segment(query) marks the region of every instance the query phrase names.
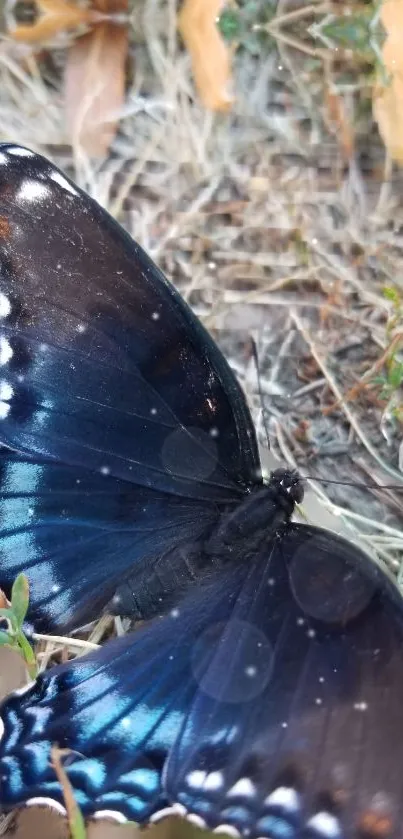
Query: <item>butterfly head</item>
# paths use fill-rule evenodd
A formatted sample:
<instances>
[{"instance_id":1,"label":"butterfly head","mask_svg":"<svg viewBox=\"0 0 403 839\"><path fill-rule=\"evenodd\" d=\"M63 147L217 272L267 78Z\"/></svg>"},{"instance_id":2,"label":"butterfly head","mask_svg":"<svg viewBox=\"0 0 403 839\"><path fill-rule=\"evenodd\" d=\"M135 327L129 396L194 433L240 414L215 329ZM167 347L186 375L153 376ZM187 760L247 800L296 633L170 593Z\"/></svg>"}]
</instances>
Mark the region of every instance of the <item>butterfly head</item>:
<instances>
[{"instance_id":1,"label":"butterfly head","mask_svg":"<svg viewBox=\"0 0 403 839\"><path fill-rule=\"evenodd\" d=\"M303 480L297 470L280 468L271 472L270 479L271 485L277 487L286 493L289 499L294 503L301 503L304 496L304 487Z\"/></svg>"}]
</instances>

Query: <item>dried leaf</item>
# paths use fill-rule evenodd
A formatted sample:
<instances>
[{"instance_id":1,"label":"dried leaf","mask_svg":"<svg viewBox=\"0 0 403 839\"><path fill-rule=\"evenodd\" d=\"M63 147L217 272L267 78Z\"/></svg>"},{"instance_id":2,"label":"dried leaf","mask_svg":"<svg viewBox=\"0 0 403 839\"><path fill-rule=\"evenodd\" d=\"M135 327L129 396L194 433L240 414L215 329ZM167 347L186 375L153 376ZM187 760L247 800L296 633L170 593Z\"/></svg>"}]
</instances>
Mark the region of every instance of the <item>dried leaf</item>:
<instances>
[{"instance_id":1,"label":"dried leaf","mask_svg":"<svg viewBox=\"0 0 403 839\"><path fill-rule=\"evenodd\" d=\"M89 9L81 8L73 3L69 3L64 0L36 0L36 8L38 15L32 24L17 24L15 28L8 26L8 33L14 40L34 43L48 40L59 33L85 25L91 25L100 20L100 12L93 8Z\"/></svg>"},{"instance_id":2,"label":"dried leaf","mask_svg":"<svg viewBox=\"0 0 403 839\"><path fill-rule=\"evenodd\" d=\"M62 764L62 757L71 753L68 749L61 749L54 745L51 747L51 762L57 778L62 788L69 826L72 839L85 839L86 833L84 820L78 805L74 797L74 793L73 788Z\"/></svg>"},{"instance_id":3,"label":"dried leaf","mask_svg":"<svg viewBox=\"0 0 403 839\"><path fill-rule=\"evenodd\" d=\"M6 596L2 590L0 588L0 608L9 608L11 604L10 603L6 597Z\"/></svg>"},{"instance_id":4,"label":"dried leaf","mask_svg":"<svg viewBox=\"0 0 403 839\"><path fill-rule=\"evenodd\" d=\"M352 159L354 152L354 135L351 123L347 117L344 100L339 93L327 86L326 88L324 101L326 110L325 117L327 125L330 131L337 136L344 159L348 161Z\"/></svg>"},{"instance_id":5,"label":"dried leaf","mask_svg":"<svg viewBox=\"0 0 403 839\"><path fill-rule=\"evenodd\" d=\"M402 48L403 30L403 5L402 0L387 0L381 7L380 18L387 34L387 38L382 49L382 57L384 66L390 77L386 80L380 78L374 90L373 111L376 120L384 143L391 157L398 162L403 163L403 52Z\"/></svg>"},{"instance_id":6,"label":"dried leaf","mask_svg":"<svg viewBox=\"0 0 403 839\"><path fill-rule=\"evenodd\" d=\"M212 110L225 111L230 109L233 99L229 92L229 88L231 81L231 52L220 35L217 25L217 19L224 4L223 0L186 0L178 16L178 28L191 57L194 79L203 103Z\"/></svg>"},{"instance_id":7,"label":"dried leaf","mask_svg":"<svg viewBox=\"0 0 403 839\"><path fill-rule=\"evenodd\" d=\"M76 40L70 49L65 72L66 117L68 129L73 145L79 145L92 157L101 157L105 155L116 133L119 117L119 112L124 101L125 87L125 66L128 47L128 32L126 26L121 26L108 22L97 24L92 32Z\"/></svg>"},{"instance_id":8,"label":"dried leaf","mask_svg":"<svg viewBox=\"0 0 403 839\"><path fill-rule=\"evenodd\" d=\"M378 85L374 94L373 107L374 116L378 124L379 131L386 147L392 159L403 164L403 77L399 76L395 76L386 87Z\"/></svg>"},{"instance_id":9,"label":"dried leaf","mask_svg":"<svg viewBox=\"0 0 403 839\"><path fill-rule=\"evenodd\" d=\"M387 34L387 38L383 46L382 52L382 56L385 67L389 72L393 74L403 69L403 53L402 48L403 26L403 5L402 0L388 0L382 4L380 11L380 19Z\"/></svg>"}]
</instances>

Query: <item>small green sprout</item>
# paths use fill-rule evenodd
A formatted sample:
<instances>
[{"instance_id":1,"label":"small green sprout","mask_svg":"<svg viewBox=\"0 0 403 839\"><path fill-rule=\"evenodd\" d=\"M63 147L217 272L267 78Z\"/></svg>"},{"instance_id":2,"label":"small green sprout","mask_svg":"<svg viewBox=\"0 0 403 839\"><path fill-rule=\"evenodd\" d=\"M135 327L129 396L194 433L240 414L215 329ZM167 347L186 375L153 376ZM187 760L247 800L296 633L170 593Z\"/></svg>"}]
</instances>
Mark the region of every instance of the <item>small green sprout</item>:
<instances>
[{"instance_id":1,"label":"small green sprout","mask_svg":"<svg viewBox=\"0 0 403 839\"><path fill-rule=\"evenodd\" d=\"M30 678L35 679L37 675L37 664L34 652L23 630L23 624L27 613L29 602L29 584L26 576L21 573L17 577L13 585L11 595L11 601L9 606L0 608L0 620L7 621L7 629L0 630L0 646L7 646L19 652L24 658Z\"/></svg>"}]
</instances>

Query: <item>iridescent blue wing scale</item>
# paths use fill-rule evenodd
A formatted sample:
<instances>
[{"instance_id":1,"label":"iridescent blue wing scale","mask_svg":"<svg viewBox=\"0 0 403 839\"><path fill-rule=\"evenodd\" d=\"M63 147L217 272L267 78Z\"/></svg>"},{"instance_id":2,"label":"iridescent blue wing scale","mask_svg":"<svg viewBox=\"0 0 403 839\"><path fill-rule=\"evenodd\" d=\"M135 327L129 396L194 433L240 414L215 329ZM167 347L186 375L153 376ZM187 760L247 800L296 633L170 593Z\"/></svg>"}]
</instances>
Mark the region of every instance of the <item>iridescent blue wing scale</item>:
<instances>
[{"instance_id":1,"label":"iridescent blue wing scale","mask_svg":"<svg viewBox=\"0 0 403 839\"><path fill-rule=\"evenodd\" d=\"M403 696L403 606L393 584L358 549L331 534L309 527L309 537L303 538L295 525L288 545L286 535L250 561L213 575L203 588L191 592L171 614L85 658L63 665L44 675L23 695L12 695L0 709L5 731L0 745L1 803L8 808L36 798L63 801L48 759L52 742L72 750L72 762L66 767L79 804L87 815L107 811L116 819L132 819L142 824L157 820L170 812L183 812L195 823L257 839L354 839L378 836L402 839L403 761L403 734L400 722ZM297 566L304 564L318 549L333 565L312 596L309 564L305 584ZM329 607L326 621L314 616L327 598ZM347 581L353 579L352 596Z\"/></svg>"},{"instance_id":2,"label":"iridescent blue wing scale","mask_svg":"<svg viewBox=\"0 0 403 839\"><path fill-rule=\"evenodd\" d=\"M146 254L102 208L70 182L44 158L14 146L2 145L0 149L0 344L2 364L0 394L0 441L16 450L91 469L158 490L196 498L227 499L257 480L259 461L253 425L242 392L219 349L186 304Z\"/></svg>"},{"instance_id":3,"label":"iridescent blue wing scale","mask_svg":"<svg viewBox=\"0 0 403 839\"><path fill-rule=\"evenodd\" d=\"M30 605L26 622L34 623L36 631L66 631L91 620L101 612L108 600L113 599L120 584L127 579L128 569L138 568L138 580L134 569L130 583L123 584L134 593L130 603L132 614L139 602L139 614L147 612L147 590L142 581L162 564L160 574L167 593L169 588L178 595L184 577L189 580L189 563L183 568L182 552L190 554L191 548L215 520L216 514L211 506L164 493L107 476L74 467L5 452L0 454L0 572L1 586L8 595L17 575L22 569L28 577L30 585ZM119 599L115 606L121 613L125 612Z\"/></svg>"},{"instance_id":4,"label":"iridescent blue wing scale","mask_svg":"<svg viewBox=\"0 0 403 839\"><path fill-rule=\"evenodd\" d=\"M17 146L0 145L0 432L1 456L0 509L0 586L8 590L14 574L28 568L32 586L30 619L48 629L67 629L95 616L130 572L142 574L143 589L152 558L184 543L192 527L196 538L218 516L218 505L235 505L252 483L260 482L258 453L252 421L240 388L220 351L184 302L144 252L110 216L45 159ZM120 598L132 609L133 582ZM84 595L96 580L93 602ZM41 592L46 588L45 570L50 584L45 604ZM12 520L17 506L19 526L15 534ZM27 499L35 472L32 504ZM19 465L7 450L20 452ZM94 498L104 499L97 509Z\"/></svg>"}]
</instances>

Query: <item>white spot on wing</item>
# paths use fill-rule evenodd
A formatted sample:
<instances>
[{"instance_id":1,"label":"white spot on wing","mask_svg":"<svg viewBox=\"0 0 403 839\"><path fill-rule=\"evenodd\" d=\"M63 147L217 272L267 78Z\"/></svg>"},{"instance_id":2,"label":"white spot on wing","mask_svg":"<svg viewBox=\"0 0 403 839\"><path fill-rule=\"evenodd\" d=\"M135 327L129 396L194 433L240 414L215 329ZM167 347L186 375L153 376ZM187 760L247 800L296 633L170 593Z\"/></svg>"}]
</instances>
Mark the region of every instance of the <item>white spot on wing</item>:
<instances>
[{"instance_id":1,"label":"white spot on wing","mask_svg":"<svg viewBox=\"0 0 403 839\"><path fill-rule=\"evenodd\" d=\"M64 806L59 802L53 799L45 797L35 797L26 801L26 806L44 806L54 810L61 814L61 815L66 816L66 810Z\"/></svg>"},{"instance_id":2,"label":"white spot on wing","mask_svg":"<svg viewBox=\"0 0 403 839\"><path fill-rule=\"evenodd\" d=\"M46 185L35 180L26 179L21 185L16 195L16 200L22 202L33 202L45 200L49 195L49 189Z\"/></svg>"},{"instance_id":3,"label":"white spot on wing","mask_svg":"<svg viewBox=\"0 0 403 839\"><path fill-rule=\"evenodd\" d=\"M188 813L185 806L179 803L174 803L171 808L174 815L184 816Z\"/></svg>"},{"instance_id":4,"label":"white spot on wing","mask_svg":"<svg viewBox=\"0 0 403 839\"><path fill-rule=\"evenodd\" d=\"M105 809L106 810L100 810L95 812L93 816L94 819L109 819L119 823L123 824L127 822L127 818L123 814L118 811L109 810Z\"/></svg>"},{"instance_id":5,"label":"white spot on wing","mask_svg":"<svg viewBox=\"0 0 403 839\"><path fill-rule=\"evenodd\" d=\"M295 812L299 810L300 804L299 796L296 790L293 788L282 786L273 790L265 800L265 806L272 806L281 807L288 812Z\"/></svg>"},{"instance_id":6,"label":"white spot on wing","mask_svg":"<svg viewBox=\"0 0 403 839\"><path fill-rule=\"evenodd\" d=\"M197 789L202 787L204 783L206 776L206 772L202 770L194 770L186 776L186 781L189 786Z\"/></svg>"},{"instance_id":7,"label":"white spot on wing","mask_svg":"<svg viewBox=\"0 0 403 839\"><path fill-rule=\"evenodd\" d=\"M56 171L52 171L49 177L66 191L75 196L79 198L79 193L60 172Z\"/></svg>"},{"instance_id":8,"label":"white spot on wing","mask_svg":"<svg viewBox=\"0 0 403 839\"><path fill-rule=\"evenodd\" d=\"M34 681L30 681L29 683L13 691L12 694L14 696L21 696L28 692L33 686L35 684Z\"/></svg>"},{"instance_id":9,"label":"white spot on wing","mask_svg":"<svg viewBox=\"0 0 403 839\"><path fill-rule=\"evenodd\" d=\"M10 314L11 310L11 304L9 298L2 292L0 292L0 317L5 317Z\"/></svg>"},{"instance_id":10,"label":"white spot on wing","mask_svg":"<svg viewBox=\"0 0 403 839\"><path fill-rule=\"evenodd\" d=\"M14 393L12 386L6 381L2 381L0 384L0 399L5 401L0 401L0 419L5 419L7 416L11 408L9 401L12 397Z\"/></svg>"},{"instance_id":11,"label":"white spot on wing","mask_svg":"<svg viewBox=\"0 0 403 839\"><path fill-rule=\"evenodd\" d=\"M206 827L206 823L202 817L197 814L192 813L188 813L186 817L186 820L191 823L198 827L203 829Z\"/></svg>"},{"instance_id":12,"label":"white spot on wing","mask_svg":"<svg viewBox=\"0 0 403 839\"><path fill-rule=\"evenodd\" d=\"M7 157L4 153L0 153L0 165L7 165L8 161Z\"/></svg>"},{"instance_id":13,"label":"white spot on wing","mask_svg":"<svg viewBox=\"0 0 403 839\"><path fill-rule=\"evenodd\" d=\"M150 823L156 823L163 819L176 814L176 810L172 807L166 807L155 813L149 819Z\"/></svg>"},{"instance_id":14,"label":"white spot on wing","mask_svg":"<svg viewBox=\"0 0 403 839\"><path fill-rule=\"evenodd\" d=\"M222 774L219 770L208 774L203 785L203 789L213 791L220 789L224 783L224 779Z\"/></svg>"},{"instance_id":15,"label":"white spot on wing","mask_svg":"<svg viewBox=\"0 0 403 839\"><path fill-rule=\"evenodd\" d=\"M223 824L216 827L213 831L213 833L218 834L226 834L230 836L238 838L241 834L239 832L233 825Z\"/></svg>"},{"instance_id":16,"label":"white spot on wing","mask_svg":"<svg viewBox=\"0 0 403 839\"><path fill-rule=\"evenodd\" d=\"M21 157L30 158L35 157L35 153L26 148L18 146L13 146L8 148L7 153L17 157Z\"/></svg>"},{"instance_id":17,"label":"white spot on wing","mask_svg":"<svg viewBox=\"0 0 403 839\"><path fill-rule=\"evenodd\" d=\"M13 355L13 351L8 340L5 336L0 336L0 366L7 364L10 359L11 359Z\"/></svg>"},{"instance_id":18,"label":"white spot on wing","mask_svg":"<svg viewBox=\"0 0 403 839\"><path fill-rule=\"evenodd\" d=\"M1 381L0 384L0 399L3 400L7 401L11 399L13 395L14 391L12 386L7 382L5 381Z\"/></svg>"},{"instance_id":19,"label":"white spot on wing","mask_svg":"<svg viewBox=\"0 0 403 839\"><path fill-rule=\"evenodd\" d=\"M238 796L251 797L255 795L256 791L255 787L253 783L250 778L245 777L238 780L227 792L227 796Z\"/></svg>"},{"instance_id":20,"label":"white spot on wing","mask_svg":"<svg viewBox=\"0 0 403 839\"><path fill-rule=\"evenodd\" d=\"M2 719L0 717L0 740L1 740L4 734L4 724Z\"/></svg>"},{"instance_id":21,"label":"white spot on wing","mask_svg":"<svg viewBox=\"0 0 403 839\"><path fill-rule=\"evenodd\" d=\"M306 827L308 828L312 828L319 833L319 834L327 839L338 839L341 835L340 824L337 818L328 812L323 811L316 814L307 822Z\"/></svg>"}]
</instances>

